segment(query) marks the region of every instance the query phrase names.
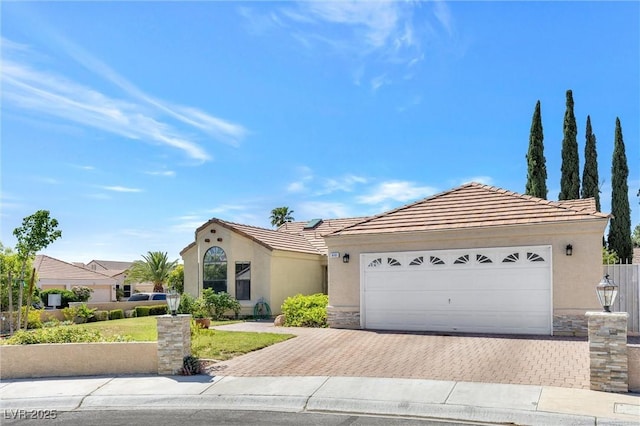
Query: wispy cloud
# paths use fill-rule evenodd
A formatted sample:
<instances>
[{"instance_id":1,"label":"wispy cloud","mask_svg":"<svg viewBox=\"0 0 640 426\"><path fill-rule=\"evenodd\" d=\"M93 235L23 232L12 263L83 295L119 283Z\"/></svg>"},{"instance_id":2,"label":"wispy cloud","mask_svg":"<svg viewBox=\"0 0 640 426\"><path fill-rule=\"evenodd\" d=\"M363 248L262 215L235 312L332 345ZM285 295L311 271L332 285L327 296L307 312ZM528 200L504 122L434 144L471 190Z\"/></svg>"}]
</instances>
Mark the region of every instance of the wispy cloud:
<instances>
[{"instance_id":1,"label":"wispy cloud","mask_svg":"<svg viewBox=\"0 0 640 426\"><path fill-rule=\"evenodd\" d=\"M143 190L138 188L132 188L120 186L102 186L101 188L104 190L115 192L128 193L138 193L143 192Z\"/></svg>"},{"instance_id":2,"label":"wispy cloud","mask_svg":"<svg viewBox=\"0 0 640 426\"><path fill-rule=\"evenodd\" d=\"M369 194L357 197L357 202L365 204L378 204L390 201L403 202L414 201L437 193L438 191L435 187L427 186L420 186L413 182L405 181L391 181L387 182L382 182L370 191Z\"/></svg>"},{"instance_id":3,"label":"wispy cloud","mask_svg":"<svg viewBox=\"0 0 640 426\"><path fill-rule=\"evenodd\" d=\"M453 19L445 3L422 8L421 2L386 0L369 1L353 0L335 1L306 1L286 3L274 12L260 14L259 9L241 8L240 13L261 35L269 31L286 32L306 49L338 56L347 60L354 84L359 85L364 81L369 81L374 91L397 78L405 79L414 75L403 72L424 59L424 39L442 32L450 34L453 30ZM381 70L390 73L386 78L381 78Z\"/></svg>"},{"instance_id":4,"label":"wispy cloud","mask_svg":"<svg viewBox=\"0 0 640 426\"><path fill-rule=\"evenodd\" d=\"M165 171L151 171L145 172L146 174L154 176L171 177L175 177L176 174L175 171L167 170Z\"/></svg>"},{"instance_id":5,"label":"wispy cloud","mask_svg":"<svg viewBox=\"0 0 640 426\"><path fill-rule=\"evenodd\" d=\"M459 180L453 184L454 186L461 185L473 182L479 183L487 185L493 185L494 183L494 179L490 176L472 176L474 177L463 178Z\"/></svg>"},{"instance_id":6,"label":"wispy cloud","mask_svg":"<svg viewBox=\"0 0 640 426\"><path fill-rule=\"evenodd\" d=\"M349 205L337 202L322 202L313 201L307 202L300 203L295 213L302 218L341 218L354 216Z\"/></svg>"},{"instance_id":7,"label":"wispy cloud","mask_svg":"<svg viewBox=\"0 0 640 426\"><path fill-rule=\"evenodd\" d=\"M129 139L146 141L179 149L191 158L201 162L210 160L211 156L200 145L186 129L195 129L222 142L235 145L249 133L244 127L208 114L193 106L174 105L155 98L145 93L109 67L80 48L60 37L54 37L62 49L78 63L122 90L127 95L126 99L115 98L81 83L73 81L52 71L38 69L24 61L26 47L3 38L3 70L2 74L3 100L21 109L56 117L125 137Z\"/></svg>"}]
</instances>

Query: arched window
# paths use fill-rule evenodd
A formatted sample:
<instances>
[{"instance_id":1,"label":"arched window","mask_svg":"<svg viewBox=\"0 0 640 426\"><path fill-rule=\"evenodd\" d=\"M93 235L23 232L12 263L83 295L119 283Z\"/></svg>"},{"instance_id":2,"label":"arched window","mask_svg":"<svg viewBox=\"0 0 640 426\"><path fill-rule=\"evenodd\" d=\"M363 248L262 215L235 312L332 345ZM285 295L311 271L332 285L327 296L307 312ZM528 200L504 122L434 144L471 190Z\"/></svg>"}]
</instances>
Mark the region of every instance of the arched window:
<instances>
[{"instance_id":1,"label":"arched window","mask_svg":"<svg viewBox=\"0 0 640 426\"><path fill-rule=\"evenodd\" d=\"M222 248L214 246L209 249L204 255L203 268L203 289L211 288L216 292L227 292L227 259L225 251Z\"/></svg>"}]
</instances>

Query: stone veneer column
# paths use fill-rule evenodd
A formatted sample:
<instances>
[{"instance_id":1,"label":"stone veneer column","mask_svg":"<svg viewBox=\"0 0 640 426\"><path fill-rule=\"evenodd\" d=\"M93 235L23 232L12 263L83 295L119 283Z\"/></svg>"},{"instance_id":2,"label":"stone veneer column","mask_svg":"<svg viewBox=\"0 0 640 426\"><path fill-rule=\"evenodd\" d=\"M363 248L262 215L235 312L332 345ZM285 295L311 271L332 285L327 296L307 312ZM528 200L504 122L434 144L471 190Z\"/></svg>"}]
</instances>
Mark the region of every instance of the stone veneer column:
<instances>
[{"instance_id":1,"label":"stone veneer column","mask_svg":"<svg viewBox=\"0 0 640 426\"><path fill-rule=\"evenodd\" d=\"M628 369L627 346L627 323L628 313L624 312L587 312L590 360L590 389L608 392L628 392Z\"/></svg>"},{"instance_id":2,"label":"stone veneer column","mask_svg":"<svg viewBox=\"0 0 640 426\"><path fill-rule=\"evenodd\" d=\"M191 319L191 315L179 315L175 316L167 315L157 316L158 346L158 375L171 375L180 374L183 364L183 360L185 356L191 355L191 332L190 327Z\"/></svg>"}]
</instances>

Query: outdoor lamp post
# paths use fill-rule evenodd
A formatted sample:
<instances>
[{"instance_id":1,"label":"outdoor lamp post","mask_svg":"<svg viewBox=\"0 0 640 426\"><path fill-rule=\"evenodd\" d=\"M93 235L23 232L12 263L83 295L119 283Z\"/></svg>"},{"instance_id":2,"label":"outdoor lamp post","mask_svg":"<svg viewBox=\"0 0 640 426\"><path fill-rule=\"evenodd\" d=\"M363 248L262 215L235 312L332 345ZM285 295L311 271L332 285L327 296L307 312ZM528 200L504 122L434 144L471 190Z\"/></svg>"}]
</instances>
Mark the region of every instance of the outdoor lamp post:
<instances>
[{"instance_id":1,"label":"outdoor lamp post","mask_svg":"<svg viewBox=\"0 0 640 426\"><path fill-rule=\"evenodd\" d=\"M611 312L610 308L613 304L617 296L618 288L609 278L608 274L603 277L600 283L596 287L596 291L599 302L603 308L605 312Z\"/></svg>"},{"instance_id":2,"label":"outdoor lamp post","mask_svg":"<svg viewBox=\"0 0 640 426\"><path fill-rule=\"evenodd\" d=\"M176 316L177 315L177 311L180 304L180 294L174 290L172 288L167 294L166 298L167 304L172 316Z\"/></svg>"}]
</instances>

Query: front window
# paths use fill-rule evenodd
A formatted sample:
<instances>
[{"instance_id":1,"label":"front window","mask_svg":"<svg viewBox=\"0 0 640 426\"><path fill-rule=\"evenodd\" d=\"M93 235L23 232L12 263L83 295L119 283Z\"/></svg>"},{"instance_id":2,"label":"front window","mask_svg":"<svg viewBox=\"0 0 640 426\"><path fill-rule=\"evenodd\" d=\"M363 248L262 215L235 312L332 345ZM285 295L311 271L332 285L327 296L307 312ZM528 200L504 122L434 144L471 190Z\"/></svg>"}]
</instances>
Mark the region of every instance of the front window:
<instances>
[{"instance_id":1,"label":"front window","mask_svg":"<svg viewBox=\"0 0 640 426\"><path fill-rule=\"evenodd\" d=\"M218 247L212 247L204 254L203 269L203 289L211 288L216 292L227 292L227 259L226 254L222 248Z\"/></svg>"},{"instance_id":2,"label":"front window","mask_svg":"<svg viewBox=\"0 0 640 426\"><path fill-rule=\"evenodd\" d=\"M251 266L250 262L236 262L235 268L236 298L238 300L250 300L251 298L250 292L251 282Z\"/></svg>"}]
</instances>

